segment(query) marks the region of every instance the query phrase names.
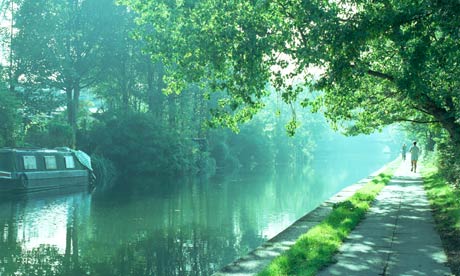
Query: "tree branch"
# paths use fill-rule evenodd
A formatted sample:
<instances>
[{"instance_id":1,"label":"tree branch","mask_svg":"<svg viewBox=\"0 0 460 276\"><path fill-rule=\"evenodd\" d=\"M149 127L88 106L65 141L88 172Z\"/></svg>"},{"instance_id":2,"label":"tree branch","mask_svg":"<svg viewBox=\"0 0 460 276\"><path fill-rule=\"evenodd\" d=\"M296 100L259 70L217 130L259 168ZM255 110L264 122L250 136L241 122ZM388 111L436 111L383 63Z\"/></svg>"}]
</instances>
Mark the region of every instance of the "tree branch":
<instances>
[{"instance_id":1,"label":"tree branch","mask_svg":"<svg viewBox=\"0 0 460 276\"><path fill-rule=\"evenodd\" d=\"M388 80L393 82L394 81L394 77L391 75L377 71L370 69L368 69L365 73L369 75L384 79ZM353 68L357 66L354 64L353 64L349 64L351 65L349 66Z\"/></svg>"},{"instance_id":2,"label":"tree branch","mask_svg":"<svg viewBox=\"0 0 460 276\"><path fill-rule=\"evenodd\" d=\"M436 120L426 120L428 121L422 120L409 119L403 118L395 118L395 121L400 122L409 122L423 124L440 123L440 121Z\"/></svg>"},{"instance_id":3,"label":"tree branch","mask_svg":"<svg viewBox=\"0 0 460 276\"><path fill-rule=\"evenodd\" d=\"M385 79L393 82L394 81L394 77L388 74L387 74L380 72L369 69L368 69L366 73L369 75L374 76L376 77Z\"/></svg>"},{"instance_id":4,"label":"tree branch","mask_svg":"<svg viewBox=\"0 0 460 276\"><path fill-rule=\"evenodd\" d=\"M424 109L423 109L412 104L411 103L410 107L421 112L431 116L433 116L433 114L432 114Z\"/></svg>"}]
</instances>

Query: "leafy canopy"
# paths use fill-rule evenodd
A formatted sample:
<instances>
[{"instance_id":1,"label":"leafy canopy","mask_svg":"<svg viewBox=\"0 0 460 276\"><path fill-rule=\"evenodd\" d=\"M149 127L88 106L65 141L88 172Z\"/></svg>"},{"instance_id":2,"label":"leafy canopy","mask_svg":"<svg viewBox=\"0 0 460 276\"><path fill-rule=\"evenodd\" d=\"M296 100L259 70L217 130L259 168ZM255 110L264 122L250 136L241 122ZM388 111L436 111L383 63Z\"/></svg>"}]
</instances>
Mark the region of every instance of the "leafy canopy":
<instances>
[{"instance_id":1,"label":"leafy canopy","mask_svg":"<svg viewBox=\"0 0 460 276\"><path fill-rule=\"evenodd\" d=\"M148 42L147 52L155 59L164 62L166 71L167 92L179 92L189 83L199 83L210 92L225 91L228 96L214 113L224 123L231 118L239 122L248 119L262 106L261 99L266 93L267 84L271 83L288 103L301 99L303 104L324 112L332 125L349 133L368 133L391 123L405 121L440 123L451 135L454 141L460 141L460 103L458 85L460 52L459 41L460 3L456 1L398 0L375 1L273 0L241 0L237 1L215 0L188 1L184 0L157 0L153 1L131 0L121 0L138 13L138 22L142 27L136 35ZM322 93L315 95L304 92L305 84Z\"/></svg>"}]
</instances>

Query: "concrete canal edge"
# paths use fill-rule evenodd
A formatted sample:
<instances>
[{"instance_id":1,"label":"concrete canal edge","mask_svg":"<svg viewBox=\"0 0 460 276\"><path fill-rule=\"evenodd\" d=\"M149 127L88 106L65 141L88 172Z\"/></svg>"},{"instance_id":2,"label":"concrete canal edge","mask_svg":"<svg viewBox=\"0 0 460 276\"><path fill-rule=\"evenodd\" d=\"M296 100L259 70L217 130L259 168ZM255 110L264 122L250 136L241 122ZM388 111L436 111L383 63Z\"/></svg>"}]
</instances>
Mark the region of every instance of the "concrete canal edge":
<instances>
[{"instance_id":1,"label":"concrete canal edge","mask_svg":"<svg viewBox=\"0 0 460 276\"><path fill-rule=\"evenodd\" d=\"M287 228L246 255L223 267L218 271L211 275L216 276L244 276L255 275L261 271L275 258L290 248L302 234L306 233L310 229L317 225L327 217L330 213L334 204L345 200L354 195L356 191L363 187L367 183L395 162L393 161L383 167L360 181L343 189L331 197L316 208L296 221Z\"/></svg>"}]
</instances>

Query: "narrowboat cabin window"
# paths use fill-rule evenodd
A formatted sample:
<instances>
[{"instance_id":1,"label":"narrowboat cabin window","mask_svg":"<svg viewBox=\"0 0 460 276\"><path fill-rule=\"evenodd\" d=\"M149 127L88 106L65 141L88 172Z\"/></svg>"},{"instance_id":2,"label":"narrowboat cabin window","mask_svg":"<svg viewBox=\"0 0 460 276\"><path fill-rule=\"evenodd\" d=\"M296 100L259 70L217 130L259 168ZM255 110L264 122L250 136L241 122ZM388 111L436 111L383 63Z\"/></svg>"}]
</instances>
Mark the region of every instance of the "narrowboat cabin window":
<instances>
[{"instance_id":1,"label":"narrowboat cabin window","mask_svg":"<svg viewBox=\"0 0 460 276\"><path fill-rule=\"evenodd\" d=\"M45 161L45 165L46 169L57 169L56 157L54 156L44 156Z\"/></svg>"},{"instance_id":2,"label":"narrowboat cabin window","mask_svg":"<svg viewBox=\"0 0 460 276\"><path fill-rule=\"evenodd\" d=\"M24 169L29 170L33 170L37 169L37 165L35 156L23 156Z\"/></svg>"},{"instance_id":3,"label":"narrowboat cabin window","mask_svg":"<svg viewBox=\"0 0 460 276\"><path fill-rule=\"evenodd\" d=\"M65 165L67 169L75 168L75 163L73 157L74 156L64 156L65 160Z\"/></svg>"}]
</instances>

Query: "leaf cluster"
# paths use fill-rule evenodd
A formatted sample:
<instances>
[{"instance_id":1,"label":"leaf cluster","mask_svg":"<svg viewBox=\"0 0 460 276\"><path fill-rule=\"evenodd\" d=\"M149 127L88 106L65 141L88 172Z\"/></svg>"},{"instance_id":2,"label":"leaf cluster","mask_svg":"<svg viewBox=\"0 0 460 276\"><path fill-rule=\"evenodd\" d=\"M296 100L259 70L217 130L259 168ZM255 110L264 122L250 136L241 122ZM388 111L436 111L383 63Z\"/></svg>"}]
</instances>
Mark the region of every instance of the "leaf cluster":
<instances>
[{"instance_id":1,"label":"leaf cluster","mask_svg":"<svg viewBox=\"0 0 460 276\"><path fill-rule=\"evenodd\" d=\"M126 0L122 1L138 12L140 28L138 35L148 41L148 51L166 64L168 69L167 90L181 90L188 82L199 83L212 91L223 91L229 95L228 105L230 110L222 113L230 116L240 106L255 107L266 92L266 84L270 83L283 94L283 98L288 104L300 98L304 103L324 112L334 127L350 134L369 133L386 125L402 121L425 122L431 121L441 123L447 130L451 124L458 128L459 108L458 78L459 70L458 61L460 57L458 15L459 4L455 1L322 1L316 0L264 1L260 0L246 1L213 1L203 0L190 3L186 1L150 1ZM298 87L309 85L322 92L318 95L305 95ZM248 111L257 113L257 107Z\"/></svg>"}]
</instances>

